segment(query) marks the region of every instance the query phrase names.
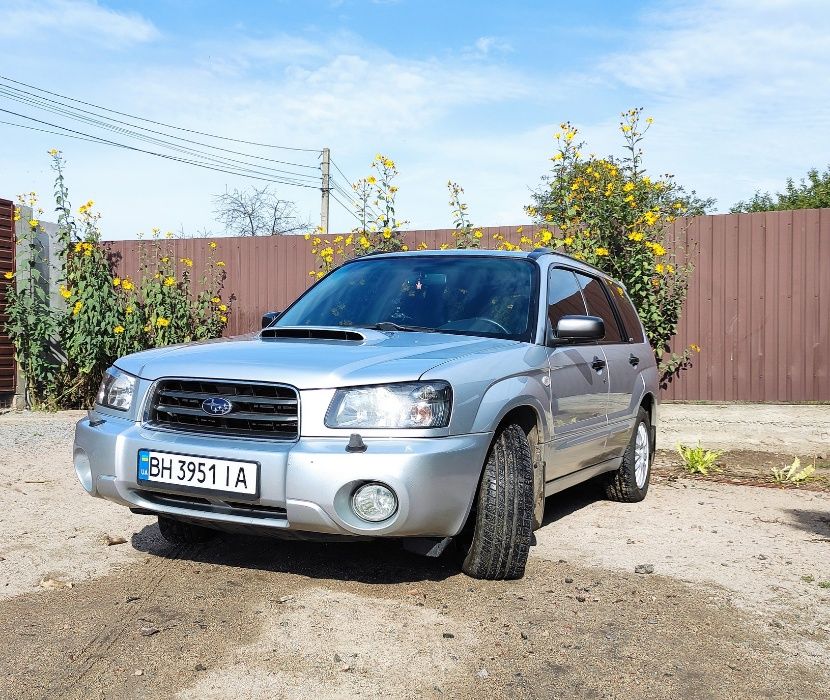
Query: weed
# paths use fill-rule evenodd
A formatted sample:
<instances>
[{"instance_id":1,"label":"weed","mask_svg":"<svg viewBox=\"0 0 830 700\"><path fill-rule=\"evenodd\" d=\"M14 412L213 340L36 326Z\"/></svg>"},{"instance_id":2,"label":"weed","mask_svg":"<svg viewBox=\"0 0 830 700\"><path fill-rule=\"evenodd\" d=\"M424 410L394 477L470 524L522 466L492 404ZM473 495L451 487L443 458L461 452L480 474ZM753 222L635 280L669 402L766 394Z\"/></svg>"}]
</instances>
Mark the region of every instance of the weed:
<instances>
[{"instance_id":1,"label":"weed","mask_svg":"<svg viewBox=\"0 0 830 700\"><path fill-rule=\"evenodd\" d=\"M800 460L797 456L791 465L780 468L772 467L772 475L775 482L781 484L792 484L798 486L811 478L815 471L815 465L808 465L802 468Z\"/></svg>"},{"instance_id":2,"label":"weed","mask_svg":"<svg viewBox=\"0 0 830 700\"><path fill-rule=\"evenodd\" d=\"M708 475L710 470L714 470L716 461L722 454L722 452L709 450L702 448L698 442L698 447L685 446L678 443L677 450L682 460L682 465L685 471L690 474L695 474Z\"/></svg>"}]
</instances>

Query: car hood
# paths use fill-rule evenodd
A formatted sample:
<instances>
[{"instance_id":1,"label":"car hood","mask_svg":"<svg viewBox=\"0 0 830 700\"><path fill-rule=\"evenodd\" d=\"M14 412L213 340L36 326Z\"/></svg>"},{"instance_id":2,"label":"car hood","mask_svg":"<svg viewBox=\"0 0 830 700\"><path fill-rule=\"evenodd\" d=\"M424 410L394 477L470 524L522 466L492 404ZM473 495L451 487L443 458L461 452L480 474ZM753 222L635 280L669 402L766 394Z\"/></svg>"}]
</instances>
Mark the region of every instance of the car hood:
<instances>
[{"instance_id":1,"label":"car hood","mask_svg":"<svg viewBox=\"0 0 830 700\"><path fill-rule=\"evenodd\" d=\"M332 388L344 386L415 380L427 371L443 363L471 354L489 353L516 348L520 343L513 341L437 333L407 332L383 332L359 329L348 329L356 339L335 339L324 337L345 330L339 329L301 329L316 338L264 338L257 334L229 339L221 339L144 351L123 357L116 362L118 368L147 380L154 380L163 377L186 377L287 383L301 389Z\"/></svg>"}]
</instances>

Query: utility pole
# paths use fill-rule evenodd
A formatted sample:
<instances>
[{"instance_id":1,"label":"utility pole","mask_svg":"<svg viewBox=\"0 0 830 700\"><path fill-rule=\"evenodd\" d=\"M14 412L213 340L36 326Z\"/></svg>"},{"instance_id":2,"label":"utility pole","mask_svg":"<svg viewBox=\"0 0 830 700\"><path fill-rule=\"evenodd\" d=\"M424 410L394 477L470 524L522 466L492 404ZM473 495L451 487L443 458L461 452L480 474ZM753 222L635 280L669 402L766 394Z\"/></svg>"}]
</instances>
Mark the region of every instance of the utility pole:
<instances>
[{"instance_id":1,"label":"utility pole","mask_svg":"<svg viewBox=\"0 0 830 700\"><path fill-rule=\"evenodd\" d=\"M322 153L322 182L321 191L322 195L321 202L321 227L323 235L328 235L329 231L329 211L330 189L329 181L330 167L330 148L323 148Z\"/></svg>"}]
</instances>

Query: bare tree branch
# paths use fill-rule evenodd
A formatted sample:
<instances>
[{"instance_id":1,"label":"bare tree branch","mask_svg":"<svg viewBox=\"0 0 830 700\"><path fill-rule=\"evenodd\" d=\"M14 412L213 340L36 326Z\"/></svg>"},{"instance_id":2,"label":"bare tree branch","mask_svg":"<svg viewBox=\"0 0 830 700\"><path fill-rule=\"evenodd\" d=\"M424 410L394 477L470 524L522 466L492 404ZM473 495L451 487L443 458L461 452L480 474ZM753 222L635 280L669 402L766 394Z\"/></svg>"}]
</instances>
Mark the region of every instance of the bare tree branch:
<instances>
[{"instance_id":1,"label":"bare tree branch","mask_svg":"<svg viewBox=\"0 0 830 700\"><path fill-rule=\"evenodd\" d=\"M297 213L295 203L281 198L267 185L261 188L252 187L245 190L234 189L214 197L216 219L224 228L226 232L242 236L280 235L305 231L311 227L310 222L301 219Z\"/></svg>"}]
</instances>

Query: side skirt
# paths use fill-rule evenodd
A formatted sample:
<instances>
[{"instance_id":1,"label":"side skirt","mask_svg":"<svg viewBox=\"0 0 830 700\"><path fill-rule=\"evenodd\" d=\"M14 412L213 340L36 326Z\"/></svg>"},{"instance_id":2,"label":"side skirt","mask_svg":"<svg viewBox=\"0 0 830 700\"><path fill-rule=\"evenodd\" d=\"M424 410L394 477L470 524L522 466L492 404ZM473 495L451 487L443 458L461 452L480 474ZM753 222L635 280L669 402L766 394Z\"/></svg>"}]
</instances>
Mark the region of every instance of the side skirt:
<instances>
[{"instance_id":1,"label":"side skirt","mask_svg":"<svg viewBox=\"0 0 830 700\"><path fill-rule=\"evenodd\" d=\"M614 458L563 476L545 484L545 497L549 496L588 480L603 473L609 472L618 469L621 461L620 457Z\"/></svg>"}]
</instances>

